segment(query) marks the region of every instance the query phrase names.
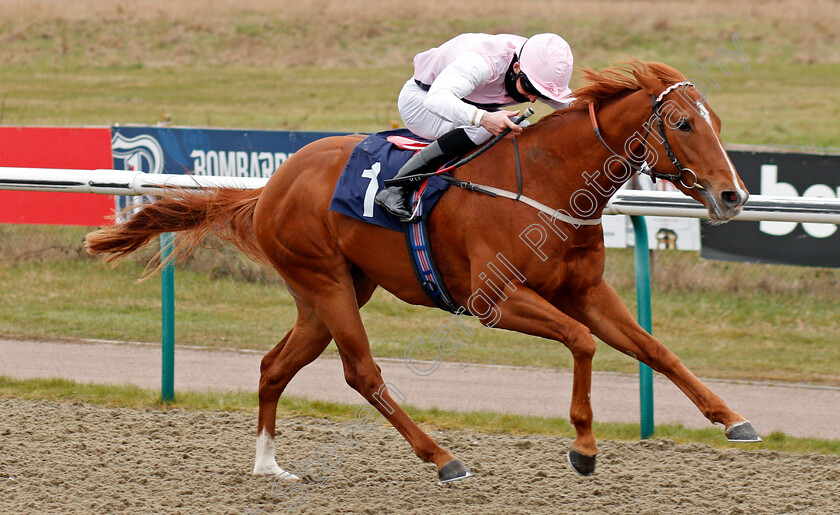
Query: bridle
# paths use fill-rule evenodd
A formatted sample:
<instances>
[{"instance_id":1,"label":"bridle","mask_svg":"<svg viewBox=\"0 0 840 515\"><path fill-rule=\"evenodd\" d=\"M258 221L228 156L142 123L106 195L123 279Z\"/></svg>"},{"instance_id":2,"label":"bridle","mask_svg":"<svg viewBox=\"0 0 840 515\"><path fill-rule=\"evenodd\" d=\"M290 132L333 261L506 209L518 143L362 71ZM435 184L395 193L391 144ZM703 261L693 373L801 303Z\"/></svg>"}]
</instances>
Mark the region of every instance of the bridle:
<instances>
[{"instance_id":1,"label":"bridle","mask_svg":"<svg viewBox=\"0 0 840 515\"><path fill-rule=\"evenodd\" d=\"M671 85L661 92L657 98L651 95L652 109L657 122L658 132L662 139L667 155L679 173L673 174L662 173L657 171L645 160L639 165L623 157L617 153L606 143L601 134L595 114L594 103L590 101L588 106L590 117L596 137L613 155L622 159L636 172L649 175L654 183L657 178L681 183L685 188L690 189L696 188L703 189L698 183L696 173L689 168L683 166L675 155L665 133L664 126L660 110L664 97L675 89L682 86L695 86L689 81L683 81ZM644 145L650 132L650 126L645 123L645 134L643 140ZM685 179L688 174L694 177L690 185L685 183Z\"/></svg>"}]
</instances>

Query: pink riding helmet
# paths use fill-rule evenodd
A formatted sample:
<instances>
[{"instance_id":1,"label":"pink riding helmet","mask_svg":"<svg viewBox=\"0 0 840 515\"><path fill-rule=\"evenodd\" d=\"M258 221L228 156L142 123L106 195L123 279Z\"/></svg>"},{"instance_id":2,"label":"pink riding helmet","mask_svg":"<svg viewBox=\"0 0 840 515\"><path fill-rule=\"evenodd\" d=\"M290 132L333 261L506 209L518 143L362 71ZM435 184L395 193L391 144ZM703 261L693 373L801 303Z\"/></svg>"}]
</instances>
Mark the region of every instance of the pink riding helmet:
<instances>
[{"instance_id":1,"label":"pink riding helmet","mask_svg":"<svg viewBox=\"0 0 840 515\"><path fill-rule=\"evenodd\" d=\"M571 94L571 90L568 86L573 70L573 55L567 42L558 35L546 33L532 36L520 48L519 55L520 69L543 95L554 101L567 101L566 97Z\"/></svg>"}]
</instances>

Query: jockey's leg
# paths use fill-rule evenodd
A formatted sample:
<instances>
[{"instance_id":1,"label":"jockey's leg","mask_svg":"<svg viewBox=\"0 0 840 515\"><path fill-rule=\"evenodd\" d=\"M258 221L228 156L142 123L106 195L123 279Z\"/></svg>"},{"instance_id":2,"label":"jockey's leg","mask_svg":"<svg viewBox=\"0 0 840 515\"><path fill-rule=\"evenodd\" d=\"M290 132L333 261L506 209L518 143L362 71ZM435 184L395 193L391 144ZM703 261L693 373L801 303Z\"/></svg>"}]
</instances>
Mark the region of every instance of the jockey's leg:
<instances>
[{"instance_id":1,"label":"jockey's leg","mask_svg":"<svg viewBox=\"0 0 840 515\"><path fill-rule=\"evenodd\" d=\"M398 100L398 108L402 119L407 129L418 136L433 141L431 145L418 153L398 172L397 177L403 177L431 171L450 160L475 148L492 137L491 133L482 127L473 126L463 127L455 123L445 120L427 109L424 104L428 92L420 87L410 78L401 90ZM410 209L406 197L410 187L402 186L395 186L380 191L375 198L376 203L396 216L406 219L411 217Z\"/></svg>"},{"instance_id":2,"label":"jockey's leg","mask_svg":"<svg viewBox=\"0 0 840 515\"><path fill-rule=\"evenodd\" d=\"M457 128L445 134L418 152L398 171L395 178L408 177L434 171L447 162L477 147L464 128ZM409 186L391 186L380 191L375 198L375 202L390 213L402 219L407 219L411 217L411 207L407 197L410 190Z\"/></svg>"}]
</instances>

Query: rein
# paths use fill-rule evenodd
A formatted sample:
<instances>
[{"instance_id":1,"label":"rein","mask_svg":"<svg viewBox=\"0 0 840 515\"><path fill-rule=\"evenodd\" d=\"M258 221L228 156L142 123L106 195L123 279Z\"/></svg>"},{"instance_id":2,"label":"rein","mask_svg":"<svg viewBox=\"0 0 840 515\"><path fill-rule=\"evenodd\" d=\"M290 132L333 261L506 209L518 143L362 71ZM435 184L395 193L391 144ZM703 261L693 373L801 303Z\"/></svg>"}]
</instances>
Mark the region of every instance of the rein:
<instances>
[{"instance_id":1,"label":"rein","mask_svg":"<svg viewBox=\"0 0 840 515\"><path fill-rule=\"evenodd\" d=\"M601 224L601 218L591 219L581 219L572 217L521 194L521 190L517 193L498 188L460 180L448 175L441 175L440 177L450 183L461 188L495 197L502 197L521 202L558 220L567 223L578 226L591 226Z\"/></svg>"},{"instance_id":2,"label":"rein","mask_svg":"<svg viewBox=\"0 0 840 515\"><path fill-rule=\"evenodd\" d=\"M686 189L703 188L697 182L697 174L689 168L683 166L675 155L665 133L664 126L660 110L664 97L676 88L683 86L695 86L689 81L683 81L671 85L660 93L658 97L651 95L652 109L657 122L657 128L663 142L668 157L680 173L674 174L669 174L658 172L645 160L639 165L622 158L632 169L638 173L649 175L655 184L657 178L681 183ZM590 102L588 106L591 122L597 139L615 156L622 157L611 148L602 137L595 113L594 103ZM690 185L685 182L684 177L689 174L694 177ZM645 144L651 128L646 126L645 135L643 140Z\"/></svg>"},{"instance_id":3,"label":"rein","mask_svg":"<svg viewBox=\"0 0 840 515\"><path fill-rule=\"evenodd\" d=\"M453 185L469 190L495 197L502 197L523 203L548 215L557 220L577 226L592 226L601 224L601 219L579 219L560 212L522 194L522 170L517 139L513 136L513 145L515 156L517 179L517 193L495 187L459 180L446 173L472 160L494 145L509 133L511 129L507 129L500 134L475 153L450 166L429 174L421 174L410 178L422 178L426 179L420 190L421 198L430 177L437 176ZM521 116L514 121L517 125L535 112L529 107ZM419 200L413 210L410 220L417 220L420 206ZM384 184L389 185L387 179Z\"/></svg>"}]
</instances>

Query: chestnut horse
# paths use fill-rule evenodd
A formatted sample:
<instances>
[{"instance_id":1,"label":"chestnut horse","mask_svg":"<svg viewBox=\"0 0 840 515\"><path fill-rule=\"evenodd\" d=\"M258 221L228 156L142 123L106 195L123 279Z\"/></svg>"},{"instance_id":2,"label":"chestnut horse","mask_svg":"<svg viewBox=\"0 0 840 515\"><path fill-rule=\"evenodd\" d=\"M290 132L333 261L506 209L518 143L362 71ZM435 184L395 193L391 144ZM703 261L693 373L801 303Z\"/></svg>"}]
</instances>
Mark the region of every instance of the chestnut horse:
<instances>
[{"instance_id":1,"label":"chestnut horse","mask_svg":"<svg viewBox=\"0 0 840 515\"><path fill-rule=\"evenodd\" d=\"M706 205L711 220L726 221L737 214L749 195L722 146L719 120L696 88L674 69L663 64L635 61L600 71L585 70L586 85L573 93L577 100L568 108L549 115L517 135L518 154L509 136L477 159L452 172L459 179L517 192L517 158L522 169L522 195L552 208L556 216L542 218L535 206L454 187L446 193L428 219L437 266L456 304L466 306L488 279L484 269L500 252L518 273L492 288L484 287L485 301L498 307L493 317L479 317L487 325L563 342L575 358L570 418L577 432L567 455L575 471L586 476L594 471L597 448L593 434L590 395L591 364L596 347L593 334L611 346L662 373L677 385L712 423L722 424L730 441L761 441L751 425L694 376L669 349L641 328L613 289L603 279L605 256L602 228L598 221L610 195L637 170L672 180L680 191ZM403 436L422 460L436 464L441 481L471 476L469 469L416 425L390 395L372 355L359 311L379 285L408 304L434 306L415 279L402 234L362 222L329 210L333 190L351 152L363 136L327 137L304 147L281 165L264 188L252 191L217 189L206 192L173 191L144 208L126 223L100 229L87 237L88 252L109 254L106 259L117 262L162 232L180 232L174 255L184 256L210 233L234 243L252 258L268 262L281 274L297 305L297 321L283 339L261 360L255 474L296 478L276 464L274 443L277 401L294 374L318 357L332 339L336 342L347 383L378 409ZM521 236L528 227L547 221L538 253Z\"/></svg>"}]
</instances>

